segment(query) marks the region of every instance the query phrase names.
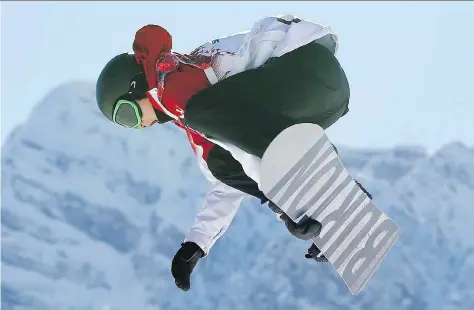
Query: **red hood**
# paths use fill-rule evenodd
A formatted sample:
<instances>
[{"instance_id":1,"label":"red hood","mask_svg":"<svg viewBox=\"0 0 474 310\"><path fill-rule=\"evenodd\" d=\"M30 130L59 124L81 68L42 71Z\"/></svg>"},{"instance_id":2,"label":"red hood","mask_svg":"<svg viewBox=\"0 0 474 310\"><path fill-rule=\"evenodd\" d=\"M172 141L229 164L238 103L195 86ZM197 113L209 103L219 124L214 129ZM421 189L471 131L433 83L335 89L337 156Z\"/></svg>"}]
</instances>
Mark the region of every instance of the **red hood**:
<instances>
[{"instance_id":1,"label":"red hood","mask_svg":"<svg viewBox=\"0 0 474 310\"><path fill-rule=\"evenodd\" d=\"M143 65L147 81L150 88L154 88L157 86L156 63L160 57L171 52L172 46L172 37L163 27L156 25L146 25L137 31L133 45L133 49L137 63Z\"/></svg>"}]
</instances>

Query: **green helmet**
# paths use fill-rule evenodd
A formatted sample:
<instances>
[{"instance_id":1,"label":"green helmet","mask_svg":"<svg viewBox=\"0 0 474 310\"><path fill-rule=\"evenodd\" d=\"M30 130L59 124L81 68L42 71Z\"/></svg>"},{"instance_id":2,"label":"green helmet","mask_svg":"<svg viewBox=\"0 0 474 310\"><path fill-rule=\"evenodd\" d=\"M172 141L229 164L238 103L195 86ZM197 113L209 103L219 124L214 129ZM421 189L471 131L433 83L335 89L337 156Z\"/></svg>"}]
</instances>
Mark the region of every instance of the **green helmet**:
<instances>
[{"instance_id":1,"label":"green helmet","mask_svg":"<svg viewBox=\"0 0 474 310\"><path fill-rule=\"evenodd\" d=\"M139 73L143 72L143 67L136 62L135 57L133 53L123 53L112 58L105 66L97 79L96 88L96 100L100 110L108 119L112 121L112 118L114 106L118 98L122 95L128 92L132 78Z\"/></svg>"}]
</instances>

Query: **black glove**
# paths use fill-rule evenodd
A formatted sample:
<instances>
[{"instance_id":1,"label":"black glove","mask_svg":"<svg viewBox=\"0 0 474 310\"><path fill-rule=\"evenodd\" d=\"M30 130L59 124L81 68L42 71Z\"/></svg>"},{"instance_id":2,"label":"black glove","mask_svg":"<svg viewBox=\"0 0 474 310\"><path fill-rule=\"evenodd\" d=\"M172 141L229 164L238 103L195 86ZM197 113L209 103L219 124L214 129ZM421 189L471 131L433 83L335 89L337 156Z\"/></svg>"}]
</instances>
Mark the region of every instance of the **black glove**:
<instances>
[{"instance_id":1,"label":"black glove","mask_svg":"<svg viewBox=\"0 0 474 310\"><path fill-rule=\"evenodd\" d=\"M314 243L313 243L309 249L307 254L305 254L305 257L309 259L313 259L318 262L328 262L327 258L323 255L322 255L319 257L316 256L321 252Z\"/></svg>"},{"instance_id":2,"label":"black glove","mask_svg":"<svg viewBox=\"0 0 474 310\"><path fill-rule=\"evenodd\" d=\"M316 220L306 216L298 223L296 223L278 208L273 202L269 201L268 205L273 212L280 215L280 217L284 223L289 232L295 237L302 240L309 240L315 237L321 232L322 226L320 222Z\"/></svg>"},{"instance_id":3,"label":"black glove","mask_svg":"<svg viewBox=\"0 0 474 310\"><path fill-rule=\"evenodd\" d=\"M204 252L198 245L193 242L186 242L182 244L181 243L181 247L177 252L173 259L171 269L172 274L175 280L175 283L177 287L184 291L189 290L190 286L190 276L199 259L204 256Z\"/></svg>"},{"instance_id":4,"label":"black glove","mask_svg":"<svg viewBox=\"0 0 474 310\"><path fill-rule=\"evenodd\" d=\"M279 217L284 221L286 227L291 234L295 237L302 240L309 240L319 235L322 228L322 226L320 222L312 218L306 216L298 223L296 223L290 218L285 214L283 214Z\"/></svg>"}]
</instances>

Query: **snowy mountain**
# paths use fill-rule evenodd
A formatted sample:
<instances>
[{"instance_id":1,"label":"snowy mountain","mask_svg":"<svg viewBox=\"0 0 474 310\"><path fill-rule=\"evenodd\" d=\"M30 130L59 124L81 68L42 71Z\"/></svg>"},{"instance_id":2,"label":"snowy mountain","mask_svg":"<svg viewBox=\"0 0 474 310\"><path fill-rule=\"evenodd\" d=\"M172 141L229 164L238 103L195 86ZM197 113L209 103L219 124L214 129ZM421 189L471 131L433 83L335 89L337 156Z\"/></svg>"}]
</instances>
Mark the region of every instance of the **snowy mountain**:
<instances>
[{"instance_id":1,"label":"snowy mountain","mask_svg":"<svg viewBox=\"0 0 474 310\"><path fill-rule=\"evenodd\" d=\"M199 309L259 309L327 309L386 310L390 309L439 310L474 309L474 150L458 143L448 144L431 156L417 146L380 150L356 150L340 147L341 156L354 175L373 193L378 206L392 216L402 227L401 237L361 294L355 297L350 294L331 266L304 260L304 254L309 244L290 237L282 223L276 221L272 213L253 199L246 200L232 226L194 271L190 291L183 292L176 288L170 272L171 260L193 218L208 185L198 168L183 132L171 126L163 125L141 131L130 131L111 124L102 117L95 104L94 84L76 82L58 86L39 103L25 124L13 133L2 149L2 298L2 309L62 310Z\"/></svg>"}]
</instances>

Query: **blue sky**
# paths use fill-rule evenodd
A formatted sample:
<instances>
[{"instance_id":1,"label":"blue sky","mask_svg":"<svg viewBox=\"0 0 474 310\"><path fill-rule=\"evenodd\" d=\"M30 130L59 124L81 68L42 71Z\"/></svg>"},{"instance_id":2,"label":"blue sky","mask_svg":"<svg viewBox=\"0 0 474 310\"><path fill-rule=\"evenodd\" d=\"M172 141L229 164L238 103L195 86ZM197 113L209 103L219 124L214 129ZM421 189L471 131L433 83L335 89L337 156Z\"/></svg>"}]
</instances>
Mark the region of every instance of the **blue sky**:
<instances>
[{"instance_id":1,"label":"blue sky","mask_svg":"<svg viewBox=\"0 0 474 310\"><path fill-rule=\"evenodd\" d=\"M70 80L87 80L94 82L105 63L114 55L130 49L136 31L145 24L160 24L173 35L174 49L180 52L188 52L206 41L251 28L254 22L265 16L289 13L331 26L339 36L340 48L337 56L345 70L351 85L350 113L328 130L333 142L360 147L388 147L398 144L421 144L432 150L450 141L458 140L474 146L474 17L474 3L470 2L223 2L55 2L24 2L10 1L1 3L1 113L2 144L13 127L25 121L33 106L54 86Z\"/></svg>"}]
</instances>

